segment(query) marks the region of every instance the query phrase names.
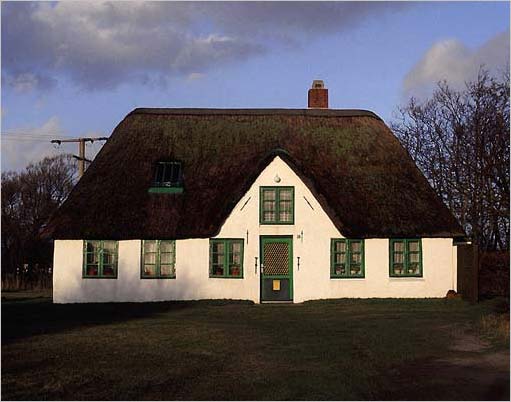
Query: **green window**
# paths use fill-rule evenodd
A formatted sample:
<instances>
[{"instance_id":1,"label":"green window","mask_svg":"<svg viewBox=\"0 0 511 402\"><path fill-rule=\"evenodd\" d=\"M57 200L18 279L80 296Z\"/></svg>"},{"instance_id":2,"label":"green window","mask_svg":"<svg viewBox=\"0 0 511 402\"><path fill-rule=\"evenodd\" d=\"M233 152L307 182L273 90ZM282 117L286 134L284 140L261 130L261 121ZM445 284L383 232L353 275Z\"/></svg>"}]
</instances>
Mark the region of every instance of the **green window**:
<instances>
[{"instance_id":1,"label":"green window","mask_svg":"<svg viewBox=\"0 0 511 402\"><path fill-rule=\"evenodd\" d=\"M142 243L142 254L141 277L150 279L153 278L176 278L175 261L175 240L144 240Z\"/></svg>"},{"instance_id":2,"label":"green window","mask_svg":"<svg viewBox=\"0 0 511 402\"><path fill-rule=\"evenodd\" d=\"M243 254L244 248L243 239L210 239L210 277L221 278L243 278Z\"/></svg>"},{"instance_id":3,"label":"green window","mask_svg":"<svg viewBox=\"0 0 511 402\"><path fill-rule=\"evenodd\" d=\"M260 187L260 224L294 224L294 187Z\"/></svg>"},{"instance_id":4,"label":"green window","mask_svg":"<svg viewBox=\"0 0 511 402\"><path fill-rule=\"evenodd\" d=\"M183 193L183 183L182 166L181 162L171 161L172 162L160 161L155 164L153 183L149 191L151 193Z\"/></svg>"},{"instance_id":5,"label":"green window","mask_svg":"<svg viewBox=\"0 0 511 402\"><path fill-rule=\"evenodd\" d=\"M331 278L364 278L364 239L331 239Z\"/></svg>"},{"instance_id":6,"label":"green window","mask_svg":"<svg viewBox=\"0 0 511 402\"><path fill-rule=\"evenodd\" d=\"M422 252L421 239L390 239L390 277L422 277Z\"/></svg>"},{"instance_id":7,"label":"green window","mask_svg":"<svg viewBox=\"0 0 511 402\"><path fill-rule=\"evenodd\" d=\"M118 248L118 242L110 240L84 240L84 253L83 278L117 278Z\"/></svg>"}]
</instances>

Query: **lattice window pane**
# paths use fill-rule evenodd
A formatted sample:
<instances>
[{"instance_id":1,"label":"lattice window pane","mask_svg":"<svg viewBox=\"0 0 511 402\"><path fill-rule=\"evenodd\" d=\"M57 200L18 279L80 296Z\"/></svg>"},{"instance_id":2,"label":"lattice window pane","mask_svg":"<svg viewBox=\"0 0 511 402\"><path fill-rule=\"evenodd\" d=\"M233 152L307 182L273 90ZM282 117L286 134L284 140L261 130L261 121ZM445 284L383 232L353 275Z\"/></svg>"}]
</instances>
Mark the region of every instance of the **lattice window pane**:
<instances>
[{"instance_id":1,"label":"lattice window pane","mask_svg":"<svg viewBox=\"0 0 511 402\"><path fill-rule=\"evenodd\" d=\"M335 243L335 250L336 252L340 252L345 253L346 251L346 243L343 241L338 241L336 242Z\"/></svg>"},{"instance_id":2,"label":"lattice window pane","mask_svg":"<svg viewBox=\"0 0 511 402\"><path fill-rule=\"evenodd\" d=\"M87 252L90 253L96 253L99 251L100 247L100 242L98 241L87 241L86 248Z\"/></svg>"},{"instance_id":3,"label":"lattice window pane","mask_svg":"<svg viewBox=\"0 0 511 402\"><path fill-rule=\"evenodd\" d=\"M172 265L162 264L160 267L160 275L163 276L175 276L175 268L173 264Z\"/></svg>"},{"instance_id":4,"label":"lattice window pane","mask_svg":"<svg viewBox=\"0 0 511 402\"><path fill-rule=\"evenodd\" d=\"M408 247L410 252L419 252L419 242L417 241L411 241L409 242L408 243Z\"/></svg>"},{"instance_id":5,"label":"lattice window pane","mask_svg":"<svg viewBox=\"0 0 511 402\"><path fill-rule=\"evenodd\" d=\"M150 253L145 253L144 258L144 262L148 264L156 264L157 262L157 253L152 253L152 252Z\"/></svg>"},{"instance_id":6,"label":"lattice window pane","mask_svg":"<svg viewBox=\"0 0 511 402\"><path fill-rule=\"evenodd\" d=\"M157 241L153 240L147 240L145 241L144 242L144 251L145 253L152 252L156 252L157 250Z\"/></svg>"},{"instance_id":7,"label":"lattice window pane","mask_svg":"<svg viewBox=\"0 0 511 402\"><path fill-rule=\"evenodd\" d=\"M169 253L161 253L160 256L160 264L173 264L174 262L174 258L173 254Z\"/></svg>"},{"instance_id":8,"label":"lattice window pane","mask_svg":"<svg viewBox=\"0 0 511 402\"><path fill-rule=\"evenodd\" d=\"M154 265L146 265L148 264L144 265L144 269L143 274L145 276L156 276L156 266Z\"/></svg>"},{"instance_id":9,"label":"lattice window pane","mask_svg":"<svg viewBox=\"0 0 511 402\"><path fill-rule=\"evenodd\" d=\"M99 272L99 266L95 264L91 265L87 265L86 271L86 275L91 276L98 276Z\"/></svg>"},{"instance_id":10,"label":"lattice window pane","mask_svg":"<svg viewBox=\"0 0 511 402\"><path fill-rule=\"evenodd\" d=\"M266 243L264 247L264 275L288 275L289 271L288 258L289 252L288 243Z\"/></svg>"},{"instance_id":11,"label":"lattice window pane","mask_svg":"<svg viewBox=\"0 0 511 402\"><path fill-rule=\"evenodd\" d=\"M103 265L103 276L115 276L115 270L113 265Z\"/></svg>"},{"instance_id":12,"label":"lattice window pane","mask_svg":"<svg viewBox=\"0 0 511 402\"><path fill-rule=\"evenodd\" d=\"M351 244L351 251L354 253L360 253L361 251L361 242L359 241L353 241L349 244Z\"/></svg>"},{"instance_id":13,"label":"lattice window pane","mask_svg":"<svg viewBox=\"0 0 511 402\"><path fill-rule=\"evenodd\" d=\"M160 244L160 252L163 253L173 253L174 251L174 242L172 241L161 241Z\"/></svg>"},{"instance_id":14,"label":"lattice window pane","mask_svg":"<svg viewBox=\"0 0 511 402\"><path fill-rule=\"evenodd\" d=\"M404 242L394 242L393 245L393 250L396 252L403 252L405 251L404 246Z\"/></svg>"}]
</instances>

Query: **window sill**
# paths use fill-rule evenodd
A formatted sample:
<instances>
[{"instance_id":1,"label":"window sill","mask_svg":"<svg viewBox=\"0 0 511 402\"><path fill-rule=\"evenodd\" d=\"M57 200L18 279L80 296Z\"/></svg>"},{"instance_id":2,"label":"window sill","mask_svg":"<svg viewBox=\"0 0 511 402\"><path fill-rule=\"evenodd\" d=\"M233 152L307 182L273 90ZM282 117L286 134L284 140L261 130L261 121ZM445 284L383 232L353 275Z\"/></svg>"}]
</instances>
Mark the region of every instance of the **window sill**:
<instances>
[{"instance_id":1,"label":"window sill","mask_svg":"<svg viewBox=\"0 0 511 402\"><path fill-rule=\"evenodd\" d=\"M237 277L231 276L223 276L217 275L219 276L211 275L208 277L211 279L245 279L241 276Z\"/></svg>"},{"instance_id":2,"label":"window sill","mask_svg":"<svg viewBox=\"0 0 511 402\"><path fill-rule=\"evenodd\" d=\"M143 276L139 279L176 279L176 276Z\"/></svg>"},{"instance_id":3,"label":"window sill","mask_svg":"<svg viewBox=\"0 0 511 402\"><path fill-rule=\"evenodd\" d=\"M117 276L82 276L82 279L117 279Z\"/></svg>"},{"instance_id":4,"label":"window sill","mask_svg":"<svg viewBox=\"0 0 511 402\"><path fill-rule=\"evenodd\" d=\"M330 279L339 279L346 280L344 279L351 280L355 279L364 280L365 278L365 276L358 276L348 277L334 276L330 276Z\"/></svg>"},{"instance_id":5,"label":"window sill","mask_svg":"<svg viewBox=\"0 0 511 402\"><path fill-rule=\"evenodd\" d=\"M180 194L184 191L183 187L150 187L148 190L149 193L170 194Z\"/></svg>"}]
</instances>

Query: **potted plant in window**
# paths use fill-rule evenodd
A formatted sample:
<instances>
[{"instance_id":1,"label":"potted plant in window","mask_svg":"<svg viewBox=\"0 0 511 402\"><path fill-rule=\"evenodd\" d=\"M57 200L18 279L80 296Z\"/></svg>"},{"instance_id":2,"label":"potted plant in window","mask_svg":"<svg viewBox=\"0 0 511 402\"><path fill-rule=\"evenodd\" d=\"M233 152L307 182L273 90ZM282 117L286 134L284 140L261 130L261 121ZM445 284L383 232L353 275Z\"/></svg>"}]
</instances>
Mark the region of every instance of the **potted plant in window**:
<instances>
[{"instance_id":1,"label":"potted plant in window","mask_svg":"<svg viewBox=\"0 0 511 402\"><path fill-rule=\"evenodd\" d=\"M239 276L240 274L240 267L237 265L231 267L231 275L234 276Z\"/></svg>"}]
</instances>

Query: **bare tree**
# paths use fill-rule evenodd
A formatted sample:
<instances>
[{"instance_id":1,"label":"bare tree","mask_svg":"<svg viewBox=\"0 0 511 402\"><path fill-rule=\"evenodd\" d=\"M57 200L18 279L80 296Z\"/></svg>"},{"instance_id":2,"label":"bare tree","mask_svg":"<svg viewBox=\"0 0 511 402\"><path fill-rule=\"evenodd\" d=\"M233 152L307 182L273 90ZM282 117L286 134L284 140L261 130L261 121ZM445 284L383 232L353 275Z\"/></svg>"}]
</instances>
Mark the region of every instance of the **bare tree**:
<instances>
[{"instance_id":1,"label":"bare tree","mask_svg":"<svg viewBox=\"0 0 511 402\"><path fill-rule=\"evenodd\" d=\"M48 157L37 163L31 164L22 172L14 172L10 171L2 173L1 215L2 219L1 233L2 263L2 283L4 287L8 281L11 285L24 286L41 278L43 273L47 273L52 264L52 244L47 240L41 239L39 235L40 231L50 216L65 199L73 187L76 179L76 163L70 155L60 155L53 157Z\"/></svg>"},{"instance_id":2,"label":"bare tree","mask_svg":"<svg viewBox=\"0 0 511 402\"><path fill-rule=\"evenodd\" d=\"M466 231L480 247L487 250L498 249L509 249L509 190L510 100L509 95L510 85L508 68L500 77L493 77L485 70L481 68L476 80L466 83L464 90L456 90L450 87L447 82L440 82L430 99L420 102L412 97L407 105L398 109L398 118L391 125L393 130L434 189L459 220Z\"/></svg>"}]
</instances>

